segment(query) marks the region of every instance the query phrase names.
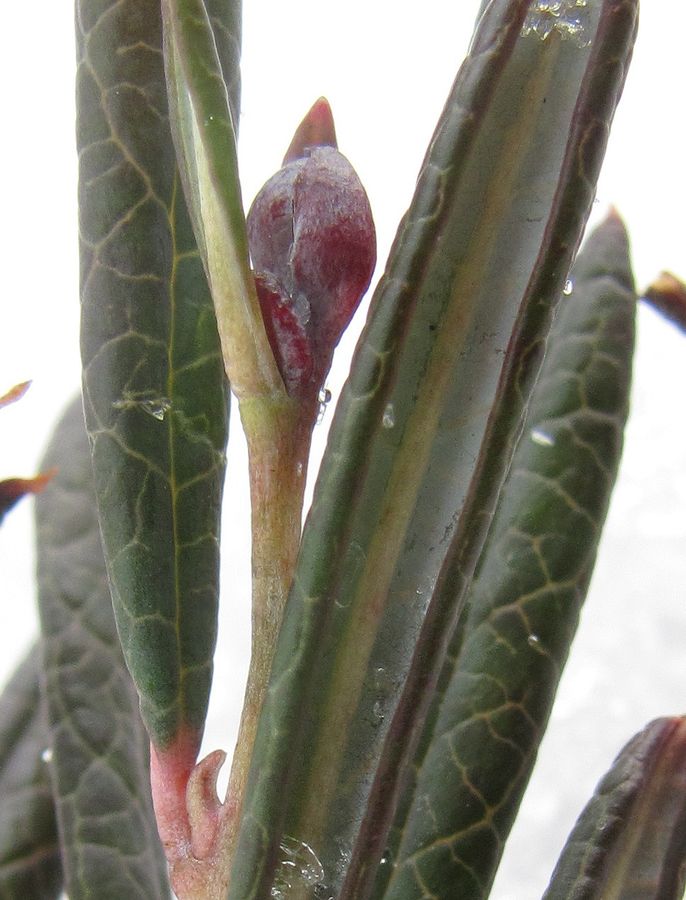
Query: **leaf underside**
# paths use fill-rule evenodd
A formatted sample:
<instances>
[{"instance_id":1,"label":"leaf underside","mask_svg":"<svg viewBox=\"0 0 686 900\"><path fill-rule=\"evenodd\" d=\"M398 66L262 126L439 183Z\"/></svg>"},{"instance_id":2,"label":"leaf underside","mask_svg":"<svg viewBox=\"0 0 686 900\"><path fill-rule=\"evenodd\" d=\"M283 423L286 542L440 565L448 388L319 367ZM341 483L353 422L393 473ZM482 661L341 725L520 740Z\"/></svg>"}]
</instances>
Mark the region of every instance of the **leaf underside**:
<instances>
[{"instance_id":1,"label":"leaf underside","mask_svg":"<svg viewBox=\"0 0 686 900\"><path fill-rule=\"evenodd\" d=\"M430 145L410 210L402 222L336 413L303 538L300 559L273 666L271 685L260 724L229 895L232 900L260 898L289 874L284 841L295 841L312 851L323 868L320 891L360 900L369 893L391 823L401 773L411 760L424 716L525 415L528 396L540 366L545 336L589 211L610 120L622 86L635 28L635 2L602 2L589 8L589 44L520 34L530 3L495 0L485 12ZM310 881L295 888L305 897L313 892Z\"/></svg>"},{"instance_id":2,"label":"leaf underside","mask_svg":"<svg viewBox=\"0 0 686 900\"><path fill-rule=\"evenodd\" d=\"M34 646L0 695L0 848L0 897L4 900L55 900L61 893L63 879L55 811L47 765L43 758L48 742L48 731L40 692L39 677L41 662L39 646Z\"/></svg>"},{"instance_id":3,"label":"leaf underside","mask_svg":"<svg viewBox=\"0 0 686 900\"><path fill-rule=\"evenodd\" d=\"M71 900L83 898L159 900L170 897L164 857L157 833L150 793L147 738L138 710L137 695L124 662L115 627L95 505L90 455L80 397L68 407L57 428L45 457L45 463L58 468L54 480L36 502L37 557L44 682L48 722L49 767L57 812L66 889Z\"/></svg>"},{"instance_id":4,"label":"leaf underside","mask_svg":"<svg viewBox=\"0 0 686 900\"><path fill-rule=\"evenodd\" d=\"M91 444L103 544L123 653L140 694L142 715L155 745L165 747L183 735L197 748L202 733L212 672L218 589L220 508L228 418L228 394L212 304L181 191L169 128L161 46L161 18L158 0L78 0L77 5L77 137L80 160L79 184L84 408ZM218 44L232 73L237 65L237 35L218 28ZM215 14L227 24L222 14L234 6L217 2ZM239 82L229 78L235 96Z\"/></svg>"}]
</instances>

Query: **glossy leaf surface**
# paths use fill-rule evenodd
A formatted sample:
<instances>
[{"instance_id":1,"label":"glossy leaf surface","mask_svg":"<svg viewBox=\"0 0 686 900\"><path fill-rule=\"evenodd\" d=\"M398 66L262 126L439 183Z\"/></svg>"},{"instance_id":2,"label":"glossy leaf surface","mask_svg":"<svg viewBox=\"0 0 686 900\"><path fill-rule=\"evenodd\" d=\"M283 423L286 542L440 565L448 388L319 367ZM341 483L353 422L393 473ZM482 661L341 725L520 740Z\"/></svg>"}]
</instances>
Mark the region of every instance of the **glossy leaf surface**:
<instances>
[{"instance_id":1,"label":"glossy leaf surface","mask_svg":"<svg viewBox=\"0 0 686 900\"><path fill-rule=\"evenodd\" d=\"M300 559L273 667L271 685L258 735L244 819L229 895L234 900L262 897L289 870L282 846L286 838L310 849L323 868L320 890L359 900L368 892L390 823L399 776L412 749L511 455L542 354L542 343L588 213L609 124L622 85L635 27L635 3L608 2L591 5L588 44L521 34L530 3L495 1L486 10L430 145L411 207L400 228L337 410L304 535ZM296 890L307 896L313 885L301 883Z\"/></svg>"},{"instance_id":2,"label":"glossy leaf surface","mask_svg":"<svg viewBox=\"0 0 686 900\"><path fill-rule=\"evenodd\" d=\"M593 797L582 813L572 832L544 896L544 900L682 900L686 882L686 720L682 718L657 719L631 740L621 752L610 770L597 787Z\"/></svg>"},{"instance_id":3,"label":"glossy leaf surface","mask_svg":"<svg viewBox=\"0 0 686 900\"><path fill-rule=\"evenodd\" d=\"M183 199L169 127L161 45L161 15L157 0L79 0L77 7L77 137L80 156L80 223L84 407L92 448L99 512L117 622L126 660L140 693L143 718L156 746L166 747L183 734L193 757L202 733L211 677L216 630L219 519L228 413L227 391L212 303ZM219 31L219 48L228 48L232 69L238 64L234 36ZM217 2L217 16L235 7Z\"/></svg>"},{"instance_id":4,"label":"glossy leaf surface","mask_svg":"<svg viewBox=\"0 0 686 900\"><path fill-rule=\"evenodd\" d=\"M48 733L40 694L39 677L41 660L39 646L34 646L18 668L0 697L0 869L0 897L4 900L54 900L61 895L62 883L62 870L55 812L47 765L43 757L48 744Z\"/></svg>"},{"instance_id":5,"label":"glossy leaf surface","mask_svg":"<svg viewBox=\"0 0 686 900\"><path fill-rule=\"evenodd\" d=\"M137 696L122 655L115 627L95 505L91 462L80 397L65 411L45 456L46 465L58 467L55 478L36 503L39 606L43 638L43 658L48 728L47 746L62 848L65 886L71 900L85 898L159 900L170 897L165 864L152 810L148 769L148 742L138 709Z\"/></svg>"},{"instance_id":6,"label":"glossy leaf surface","mask_svg":"<svg viewBox=\"0 0 686 900\"><path fill-rule=\"evenodd\" d=\"M636 304L625 230L613 215L589 238L572 271L569 296L564 296L551 332L542 371L533 393L528 417L505 483L451 653L442 673L439 699L425 729L410 784L403 795L385 865L380 868L375 894L385 900L423 897L429 888L436 897L486 898L505 842L530 774L584 599L619 461L628 406Z\"/></svg>"}]
</instances>

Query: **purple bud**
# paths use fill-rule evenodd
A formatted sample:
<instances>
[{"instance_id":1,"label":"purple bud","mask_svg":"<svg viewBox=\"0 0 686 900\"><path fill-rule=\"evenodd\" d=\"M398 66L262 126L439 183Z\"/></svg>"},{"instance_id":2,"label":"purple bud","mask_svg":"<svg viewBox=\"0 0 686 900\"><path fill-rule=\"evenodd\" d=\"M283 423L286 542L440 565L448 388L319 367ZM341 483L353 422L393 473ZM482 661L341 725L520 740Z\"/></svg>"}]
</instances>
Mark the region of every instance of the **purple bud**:
<instances>
[{"instance_id":1,"label":"purple bud","mask_svg":"<svg viewBox=\"0 0 686 900\"><path fill-rule=\"evenodd\" d=\"M368 287L376 261L375 233L369 202L359 178L346 158L330 145L305 146L304 141L313 136L319 141L336 142L328 104L320 99L300 126L286 156L287 162L260 190L247 217L249 245L266 330L288 392L301 395L316 395L327 374L334 349Z\"/></svg>"}]
</instances>

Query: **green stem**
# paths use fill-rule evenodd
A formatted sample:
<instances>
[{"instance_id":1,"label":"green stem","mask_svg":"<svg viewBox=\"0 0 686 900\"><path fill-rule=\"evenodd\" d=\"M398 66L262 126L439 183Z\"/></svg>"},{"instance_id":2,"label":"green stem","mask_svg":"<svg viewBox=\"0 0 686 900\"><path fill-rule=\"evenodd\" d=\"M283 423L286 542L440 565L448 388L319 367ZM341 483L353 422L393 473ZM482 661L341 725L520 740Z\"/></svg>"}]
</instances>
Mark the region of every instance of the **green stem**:
<instances>
[{"instance_id":1,"label":"green stem","mask_svg":"<svg viewBox=\"0 0 686 900\"><path fill-rule=\"evenodd\" d=\"M303 410L299 403L289 400L273 406L268 415L255 415L245 402L241 407L241 414L248 442L252 516L252 652L246 692L246 699L232 774L236 773L236 787L242 787L246 779L257 720L265 693L278 632L291 583L300 542L303 500L313 416L303 416Z\"/></svg>"},{"instance_id":2,"label":"green stem","mask_svg":"<svg viewBox=\"0 0 686 900\"><path fill-rule=\"evenodd\" d=\"M312 431L318 407L317 396L305 401L288 398L243 400L240 405L241 417L248 444L252 518L252 648L243 709L225 802L226 814L223 818L218 864L224 869L220 882L227 884L259 717L265 696L278 634L291 585L300 543L303 501Z\"/></svg>"}]
</instances>

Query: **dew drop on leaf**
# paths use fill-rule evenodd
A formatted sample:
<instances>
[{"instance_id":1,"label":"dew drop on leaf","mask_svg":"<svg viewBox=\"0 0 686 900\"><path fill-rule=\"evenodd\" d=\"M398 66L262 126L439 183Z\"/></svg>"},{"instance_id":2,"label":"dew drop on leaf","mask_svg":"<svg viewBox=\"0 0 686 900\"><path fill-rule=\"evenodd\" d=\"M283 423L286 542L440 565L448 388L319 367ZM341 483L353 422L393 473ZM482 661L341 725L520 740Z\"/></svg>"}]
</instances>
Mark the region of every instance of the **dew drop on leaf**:
<instances>
[{"instance_id":1,"label":"dew drop on leaf","mask_svg":"<svg viewBox=\"0 0 686 900\"><path fill-rule=\"evenodd\" d=\"M522 28L522 36L533 35L544 41L554 32L559 34L562 39L572 41L578 48L584 48L590 45L589 30L589 19L588 0L533 0Z\"/></svg>"},{"instance_id":2,"label":"dew drop on leaf","mask_svg":"<svg viewBox=\"0 0 686 900\"><path fill-rule=\"evenodd\" d=\"M139 409L159 421L163 421L167 412L172 408L172 401L165 397L143 397L129 396L125 395L121 399L114 402L113 408L121 410Z\"/></svg>"},{"instance_id":3,"label":"dew drop on leaf","mask_svg":"<svg viewBox=\"0 0 686 900\"><path fill-rule=\"evenodd\" d=\"M323 868L315 853L309 845L290 836L284 836L279 846L279 860L271 892L272 900L287 900L300 887L312 887L323 884L324 873Z\"/></svg>"},{"instance_id":4,"label":"dew drop on leaf","mask_svg":"<svg viewBox=\"0 0 686 900\"><path fill-rule=\"evenodd\" d=\"M388 403L384 411L382 420L382 424L385 429L392 429L395 424L395 413L393 405L394 404Z\"/></svg>"},{"instance_id":5,"label":"dew drop on leaf","mask_svg":"<svg viewBox=\"0 0 686 900\"><path fill-rule=\"evenodd\" d=\"M159 398L154 400L146 400L140 402L140 408L151 416L159 421L163 421L167 412L171 407L171 402L165 398Z\"/></svg>"},{"instance_id":6,"label":"dew drop on leaf","mask_svg":"<svg viewBox=\"0 0 686 900\"><path fill-rule=\"evenodd\" d=\"M325 416L328 405L331 401L332 397L331 391L326 388L322 388L319 392L318 399L319 403L319 407L316 424L321 424Z\"/></svg>"},{"instance_id":7,"label":"dew drop on leaf","mask_svg":"<svg viewBox=\"0 0 686 900\"><path fill-rule=\"evenodd\" d=\"M535 428L531 430L530 437L533 442L541 446L551 447L555 445L555 440L552 436L540 429Z\"/></svg>"}]
</instances>

